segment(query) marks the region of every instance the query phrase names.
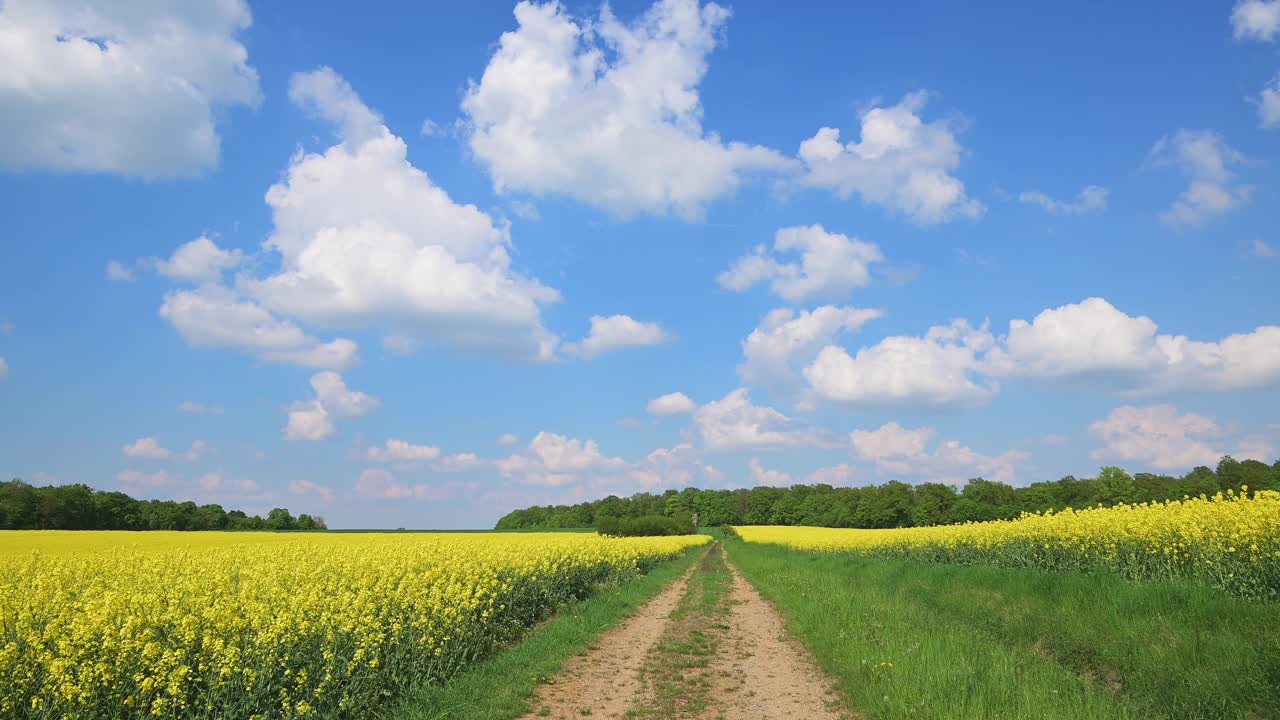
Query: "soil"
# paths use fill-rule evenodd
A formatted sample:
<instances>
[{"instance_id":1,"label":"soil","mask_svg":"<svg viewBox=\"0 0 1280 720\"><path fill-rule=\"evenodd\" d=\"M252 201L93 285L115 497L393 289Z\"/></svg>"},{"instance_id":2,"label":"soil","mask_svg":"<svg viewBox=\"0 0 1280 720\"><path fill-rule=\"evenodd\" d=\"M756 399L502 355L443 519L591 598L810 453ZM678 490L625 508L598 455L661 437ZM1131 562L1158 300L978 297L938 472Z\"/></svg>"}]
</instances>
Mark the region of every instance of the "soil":
<instances>
[{"instance_id":1,"label":"soil","mask_svg":"<svg viewBox=\"0 0 1280 720\"><path fill-rule=\"evenodd\" d=\"M817 666L806 650L786 633L780 614L729 564L733 580L728 618L717 620L730 626L707 672L712 682L706 707L700 716L713 720L841 720L853 717L840 703L831 680ZM670 625L672 611L676 608L693 572L687 573L672 583L620 625L601 636L589 651L570 660L550 684L543 686L531 706L535 709L520 720L533 720L541 717L568 720L585 718L623 720L631 709L643 700L645 688L640 675L646 659Z\"/></svg>"}]
</instances>

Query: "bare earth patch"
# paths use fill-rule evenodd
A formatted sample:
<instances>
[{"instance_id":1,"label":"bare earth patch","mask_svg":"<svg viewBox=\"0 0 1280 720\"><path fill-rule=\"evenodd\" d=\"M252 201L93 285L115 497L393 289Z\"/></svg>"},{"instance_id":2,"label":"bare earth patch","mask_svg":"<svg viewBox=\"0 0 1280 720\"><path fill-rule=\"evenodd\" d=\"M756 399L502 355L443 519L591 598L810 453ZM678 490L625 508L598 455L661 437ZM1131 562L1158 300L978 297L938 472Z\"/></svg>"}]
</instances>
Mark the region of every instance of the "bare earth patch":
<instances>
[{"instance_id":1,"label":"bare earth patch","mask_svg":"<svg viewBox=\"0 0 1280 720\"><path fill-rule=\"evenodd\" d=\"M852 717L842 707L830 678L818 668L808 652L786 633L782 620L776 609L769 603L730 565L733 581L731 599L730 634L720 660L727 665L717 673L716 694L724 720L835 720Z\"/></svg>"},{"instance_id":2,"label":"bare earth patch","mask_svg":"<svg viewBox=\"0 0 1280 720\"><path fill-rule=\"evenodd\" d=\"M639 669L648 652L660 637L683 593L693 568L665 588L620 625L604 633L586 653L570 659L551 683L542 687L532 705L536 710L520 717L524 720L546 717L561 719L589 717L613 720L622 718L633 703L641 688Z\"/></svg>"},{"instance_id":3,"label":"bare earth patch","mask_svg":"<svg viewBox=\"0 0 1280 720\"><path fill-rule=\"evenodd\" d=\"M621 625L601 636L588 652L571 659L553 681L542 688L532 705L535 709L520 720L548 717L560 720L601 717L611 720L640 720L662 716L716 720L843 720L854 716L843 708L830 679L820 670L804 648L786 633L780 614L733 567L724 562L721 548L715 546L704 560L657 595ZM703 582L719 582L722 589L704 597Z\"/></svg>"}]
</instances>

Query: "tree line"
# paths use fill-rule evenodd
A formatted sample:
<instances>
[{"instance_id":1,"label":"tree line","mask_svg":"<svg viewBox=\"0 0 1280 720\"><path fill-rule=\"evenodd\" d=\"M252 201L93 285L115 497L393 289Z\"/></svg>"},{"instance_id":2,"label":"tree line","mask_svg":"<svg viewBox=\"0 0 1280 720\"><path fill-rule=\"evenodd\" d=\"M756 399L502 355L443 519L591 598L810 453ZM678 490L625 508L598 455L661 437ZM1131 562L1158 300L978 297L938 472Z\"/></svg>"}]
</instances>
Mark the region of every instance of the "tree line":
<instances>
[{"instance_id":1,"label":"tree line","mask_svg":"<svg viewBox=\"0 0 1280 720\"><path fill-rule=\"evenodd\" d=\"M1262 489L1280 490L1280 459L1270 466L1255 460L1238 461L1226 455L1214 469L1202 465L1181 476L1146 473L1131 474L1118 467L1103 467L1096 477L1078 479L1074 476L1017 487L980 478L971 479L959 490L949 484L930 482L914 485L896 481L864 487L835 487L825 484L728 490L672 489L661 494L641 493L624 498L612 495L596 501L572 505L538 506L516 510L499 519L495 529L598 527L603 518L636 518L658 515L682 519L697 511L700 526L747 525L800 525L834 527L879 528L923 526L1015 518L1025 512L1180 499L1248 487L1250 492Z\"/></svg>"},{"instance_id":2,"label":"tree line","mask_svg":"<svg viewBox=\"0 0 1280 720\"><path fill-rule=\"evenodd\" d=\"M0 483L0 529L77 530L321 530L328 529L322 517L304 514L294 517L286 508L274 508L265 518L238 510L226 511L221 505L167 500L139 500L119 491L97 491L84 484L36 487L17 479Z\"/></svg>"}]
</instances>

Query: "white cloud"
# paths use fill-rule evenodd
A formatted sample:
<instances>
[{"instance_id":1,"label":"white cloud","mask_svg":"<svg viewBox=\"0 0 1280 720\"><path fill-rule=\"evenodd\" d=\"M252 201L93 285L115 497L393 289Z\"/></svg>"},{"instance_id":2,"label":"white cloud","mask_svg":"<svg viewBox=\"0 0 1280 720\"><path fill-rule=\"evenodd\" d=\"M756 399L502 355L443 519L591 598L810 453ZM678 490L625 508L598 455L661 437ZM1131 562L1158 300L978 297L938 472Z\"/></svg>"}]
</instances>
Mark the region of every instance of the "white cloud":
<instances>
[{"instance_id":1,"label":"white cloud","mask_svg":"<svg viewBox=\"0 0 1280 720\"><path fill-rule=\"evenodd\" d=\"M2 357L0 357L0 381L3 381L7 379L9 371L9 367L7 361Z\"/></svg>"},{"instance_id":2,"label":"white cloud","mask_svg":"<svg viewBox=\"0 0 1280 720\"><path fill-rule=\"evenodd\" d=\"M883 472L904 476L957 484L976 476L1009 484L1014 481L1017 465L1029 457L1027 453L1019 451L1007 451L995 456L981 454L955 440L940 441L931 452L927 448L928 441L936 434L932 428L907 429L894 422L890 422L873 431L854 430L850 435L854 456L871 461Z\"/></svg>"},{"instance_id":3,"label":"white cloud","mask_svg":"<svg viewBox=\"0 0 1280 720\"><path fill-rule=\"evenodd\" d=\"M1280 380L1280 326L1260 326L1250 333L1233 334L1215 342L1193 341L1184 336L1157 334L1157 324L1147 316L1129 316L1101 298L1090 298L1080 302L1042 311L1033 321L1011 320L1009 334L986 356L986 371L996 375L1094 379L1120 391L1135 392L1190 390L1226 390L1261 386Z\"/></svg>"},{"instance_id":4,"label":"white cloud","mask_svg":"<svg viewBox=\"0 0 1280 720\"><path fill-rule=\"evenodd\" d=\"M1267 128L1280 127L1280 73L1268 85L1264 87L1260 94L1258 102L1259 120L1262 127ZM1280 2L1276 2L1275 6L1280 7Z\"/></svg>"},{"instance_id":5,"label":"white cloud","mask_svg":"<svg viewBox=\"0 0 1280 720\"><path fill-rule=\"evenodd\" d=\"M0 168L112 173L153 178L194 175L218 165L220 142L213 119L223 108L240 105L256 106L260 100L258 78L238 37L251 23L249 8L243 0L190 3L128 3L105 0L10 0L0 5L0 107Z\"/></svg>"},{"instance_id":6,"label":"white cloud","mask_svg":"<svg viewBox=\"0 0 1280 720\"><path fill-rule=\"evenodd\" d=\"M174 480L167 472L162 470L152 473L146 473L135 470L123 470L116 474L116 480L131 486L161 487L173 485Z\"/></svg>"},{"instance_id":7,"label":"white cloud","mask_svg":"<svg viewBox=\"0 0 1280 720\"><path fill-rule=\"evenodd\" d=\"M752 457L749 466L751 483L755 486L767 486L780 487L789 486L793 481L789 474L777 470L764 468L762 464L758 458Z\"/></svg>"},{"instance_id":8,"label":"white cloud","mask_svg":"<svg viewBox=\"0 0 1280 720\"><path fill-rule=\"evenodd\" d=\"M128 457L152 459L174 459L188 462L198 460L208 449L207 443L202 440L195 440L187 451L179 453L164 447L155 436L145 436L125 445L121 448L123 455Z\"/></svg>"},{"instance_id":9,"label":"white cloud","mask_svg":"<svg viewBox=\"0 0 1280 720\"><path fill-rule=\"evenodd\" d=\"M236 287L269 310L304 321L339 327L375 327L457 349L498 354L517 359L550 359L559 340L542 325L541 306L559 300L559 293L511 270L508 230L473 205L458 205L422 171L407 162L405 142L390 132L341 77L328 68L293 76L289 93L294 102L336 125L341 141L321 154L300 152L293 158L283 180L269 188L266 199L273 212L274 230L264 247L281 255L280 272L264 278L241 277Z\"/></svg>"},{"instance_id":10,"label":"white cloud","mask_svg":"<svg viewBox=\"0 0 1280 720\"><path fill-rule=\"evenodd\" d=\"M855 288L866 286L871 280L869 266L884 259L878 246L841 234L828 232L820 225L780 228L775 235L774 249L777 253L800 252L800 263L783 263L767 253L763 246L759 246L750 254L738 259L730 269L720 274L717 279L721 286L734 291L742 291L762 281L769 281L771 291L787 300L795 302L814 297L842 298Z\"/></svg>"},{"instance_id":11,"label":"white cloud","mask_svg":"<svg viewBox=\"0 0 1280 720\"><path fill-rule=\"evenodd\" d=\"M433 460L440 456L441 450L437 447L421 445L415 445L399 439L388 439L383 447L369 447L366 452L367 458L372 461L385 463L394 462L413 462Z\"/></svg>"},{"instance_id":12,"label":"white cloud","mask_svg":"<svg viewBox=\"0 0 1280 720\"><path fill-rule=\"evenodd\" d=\"M464 482L452 481L440 484L419 483L411 485L399 483L393 474L383 469L366 469L357 479L355 486L356 493L364 497L379 499L388 498L396 499L413 498L421 500L444 500L463 492L473 495L479 489L475 482Z\"/></svg>"},{"instance_id":13,"label":"white cloud","mask_svg":"<svg viewBox=\"0 0 1280 720\"><path fill-rule=\"evenodd\" d=\"M1265 386L1280 380L1280 326L1263 326L1214 341L1196 341L1180 335L1158 334L1156 323L1146 316L1129 316L1100 297L1041 311L1032 321L1011 319L1008 333L995 339L985 326L974 330L964 319L931 328L924 337L894 336L858 350L855 356L836 344L826 344L804 371L814 398L863 408L964 406L980 403L1000 390L994 378L1019 377L1088 382L1119 393L1137 395L1183 391L1222 391ZM816 337L811 343L830 342L830 333Z\"/></svg>"},{"instance_id":14,"label":"white cloud","mask_svg":"<svg viewBox=\"0 0 1280 720\"><path fill-rule=\"evenodd\" d=\"M923 122L919 114L928 100L928 94L922 91L909 94L893 107L875 107L860 113L860 140L842 144L838 128L824 127L800 145L799 156L806 169L799 181L805 185L831 189L844 199L855 192L865 201L901 213L918 224L933 224L961 217L976 217L982 214L984 206L966 195L963 183L950 174L958 165L963 151L946 121Z\"/></svg>"},{"instance_id":15,"label":"white cloud","mask_svg":"<svg viewBox=\"0 0 1280 720\"><path fill-rule=\"evenodd\" d=\"M335 430L334 419L364 415L378 406L378 399L361 392L349 390L338 373L330 371L316 373L311 377L310 383L315 393L314 398L292 404L288 411L288 421L284 431L287 439L316 441L332 435Z\"/></svg>"},{"instance_id":16,"label":"white cloud","mask_svg":"<svg viewBox=\"0 0 1280 720\"><path fill-rule=\"evenodd\" d=\"M324 368L344 369L356 364L358 347L354 341L343 338L324 343L307 334L291 321L280 319L258 304L240 297L226 287L208 285L192 290L172 291L166 294L159 314L171 323L190 345L230 347L251 353L265 361Z\"/></svg>"},{"instance_id":17,"label":"white cloud","mask_svg":"<svg viewBox=\"0 0 1280 720\"><path fill-rule=\"evenodd\" d=\"M1041 192L1035 191L1023 192L1018 196L1019 202L1039 205L1050 214L1074 216L1105 209L1109 190L1095 185L1091 185L1082 189L1074 201L1058 201Z\"/></svg>"},{"instance_id":18,"label":"white cloud","mask_svg":"<svg viewBox=\"0 0 1280 720\"><path fill-rule=\"evenodd\" d=\"M224 412L220 406L210 405L187 400L180 403L177 408L181 412L198 415L220 415Z\"/></svg>"},{"instance_id":19,"label":"white cloud","mask_svg":"<svg viewBox=\"0 0 1280 720\"><path fill-rule=\"evenodd\" d=\"M108 262L106 272L108 279L115 282L132 282L135 278L134 271L120 262L113 259Z\"/></svg>"},{"instance_id":20,"label":"white cloud","mask_svg":"<svg viewBox=\"0 0 1280 720\"><path fill-rule=\"evenodd\" d=\"M819 439L813 431L796 427L791 419L773 408L753 405L750 400L748 388L737 388L720 400L709 402L697 409L694 414L694 422L707 448L715 450L745 447L789 446L794 447L818 444Z\"/></svg>"},{"instance_id":21,"label":"white cloud","mask_svg":"<svg viewBox=\"0 0 1280 720\"><path fill-rule=\"evenodd\" d=\"M468 470L481 465L485 462L473 453L457 453L441 457L433 466L433 469L442 472L460 472Z\"/></svg>"},{"instance_id":22,"label":"white cloud","mask_svg":"<svg viewBox=\"0 0 1280 720\"><path fill-rule=\"evenodd\" d=\"M850 433L850 439L857 455L863 459L880 460L893 456L911 457L924 453L926 445L934 434L934 429L926 427L911 430L904 428L895 422L890 422L873 431L855 430Z\"/></svg>"},{"instance_id":23,"label":"white cloud","mask_svg":"<svg viewBox=\"0 0 1280 720\"><path fill-rule=\"evenodd\" d=\"M262 490L261 486L252 479L244 478L233 480L226 478L221 471L213 471L196 479L195 485L205 491L231 491L243 493L252 493Z\"/></svg>"},{"instance_id":24,"label":"white cloud","mask_svg":"<svg viewBox=\"0 0 1280 720\"><path fill-rule=\"evenodd\" d=\"M496 441L498 445L512 445L518 443L519 439L516 435L510 433L506 433L498 437Z\"/></svg>"},{"instance_id":25,"label":"white cloud","mask_svg":"<svg viewBox=\"0 0 1280 720\"><path fill-rule=\"evenodd\" d=\"M854 406L876 407L881 406L933 407L974 405L985 401L999 389L994 383L975 378L982 365L978 355L991 347L993 339L985 326L975 329L963 320L955 320L949 325L931 327L924 337L896 336L885 338L875 345L862 348L853 356L840 346L826 345L803 373L813 391L822 399Z\"/></svg>"},{"instance_id":26,"label":"white cloud","mask_svg":"<svg viewBox=\"0 0 1280 720\"><path fill-rule=\"evenodd\" d=\"M697 408L697 404L682 392L673 392L650 400L647 405L647 411L654 415L672 415L692 413Z\"/></svg>"},{"instance_id":27,"label":"white cloud","mask_svg":"<svg viewBox=\"0 0 1280 720\"><path fill-rule=\"evenodd\" d=\"M1199 465L1214 466L1223 453L1208 445L1222 434L1214 418L1191 413L1179 414L1176 407L1170 404L1140 406L1124 406L1116 408L1105 418L1090 424L1090 432L1102 439L1106 446L1091 452L1090 457L1145 462L1158 469L1182 469Z\"/></svg>"},{"instance_id":28,"label":"white cloud","mask_svg":"<svg viewBox=\"0 0 1280 720\"><path fill-rule=\"evenodd\" d=\"M627 315L613 315L611 316L592 316L590 322L590 331L587 337L577 342L567 343L563 346L565 353L581 355L587 359L603 353L626 348L649 346L663 343L670 339L669 335L658 323L638 321Z\"/></svg>"},{"instance_id":29,"label":"white cloud","mask_svg":"<svg viewBox=\"0 0 1280 720\"><path fill-rule=\"evenodd\" d=\"M538 433L530 442L525 450L494 463L505 477L515 477L528 484L559 486L577 481L581 472L621 467L627 464L621 458L609 457L603 454L594 440L583 441L578 439L544 431Z\"/></svg>"},{"instance_id":30,"label":"white cloud","mask_svg":"<svg viewBox=\"0 0 1280 720\"><path fill-rule=\"evenodd\" d=\"M819 468L809 473L804 480L805 485L827 484L835 486L848 485L858 472L845 462L834 466Z\"/></svg>"},{"instance_id":31,"label":"white cloud","mask_svg":"<svg viewBox=\"0 0 1280 720\"><path fill-rule=\"evenodd\" d=\"M413 488L396 482L394 474L382 469L366 469L358 476L355 486L356 493L365 497L380 498L405 498L413 496Z\"/></svg>"},{"instance_id":32,"label":"white cloud","mask_svg":"<svg viewBox=\"0 0 1280 720\"><path fill-rule=\"evenodd\" d=\"M1228 211L1247 201L1252 188L1236 183L1230 167L1244 162L1245 158L1241 153L1227 145L1217 133L1206 130L1197 131L1181 129L1172 135L1161 138L1151 150L1151 160L1157 164L1176 166L1189 180L1189 186L1160 217L1169 225L1193 225L1202 223L1211 217Z\"/></svg>"},{"instance_id":33,"label":"white cloud","mask_svg":"<svg viewBox=\"0 0 1280 720\"><path fill-rule=\"evenodd\" d=\"M239 249L223 250L207 237L201 236L178 247L169 259L153 259L154 268L161 274L169 278L197 282L215 282L227 271L240 265L244 259L243 253Z\"/></svg>"},{"instance_id":34,"label":"white cloud","mask_svg":"<svg viewBox=\"0 0 1280 720\"><path fill-rule=\"evenodd\" d=\"M618 20L606 5L598 19L574 20L559 3L518 3L514 11L519 28L503 34L478 84L473 82L462 103L472 152L487 167L497 191L565 195L624 216L642 212L697 218L712 199L735 191L749 171L786 169L791 163L772 149L735 142L726 143L702 128L702 109L697 89L730 12L714 3L700 6L696 0L659 0L637 21L629 25Z\"/></svg>"},{"instance_id":35,"label":"white cloud","mask_svg":"<svg viewBox=\"0 0 1280 720\"><path fill-rule=\"evenodd\" d=\"M638 482L648 491L654 492L660 489L689 485L696 480L701 480L704 486L721 482L724 475L712 466L705 464L702 460L700 451L688 443L681 443L669 448L658 448L651 452L642 460L635 465L629 474L630 478Z\"/></svg>"},{"instance_id":36,"label":"white cloud","mask_svg":"<svg viewBox=\"0 0 1280 720\"><path fill-rule=\"evenodd\" d=\"M157 438L153 436L147 436L138 439L131 443L122 446L122 452L125 456L155 459L165 459L172 456L172 451L161 446Z\"/></svg>"},{"instance_id":37,"label":"white cloud","mask_svg":"<svg viewBox=\"0 0 1280 720\"><path fill-rule=\"evenodd\" d=\"M334 493L332 489L328 487L309 480L291 480L288 486L289 492L293 494L302 496L313 495L317 497L324 503L331 503L334 498Z\"/></svg>"},{"instance_id":38,"label":"white cloud","mask_svg":"<svg viewBox=\"0 0 1280 720\"><path fill-rule=\"evenodd\" d=\"M822 348L832 344L841 333L855 331L868 321L884 316L883 310L848 307L822 306L809 311L797 311L787 308L780 308L769 312L742 343L744 360L736 369L744 383L763 386L779 394L788 394L799 381L802 369L812 363Z\"/></svg>"},{"instance_id":39,"label":"white cloud","mask_svg":"<svg viewBox=\"0 0 1280 720\"><path fill-rule=\"evenodd\" d=\"M1277 247L1255 238L1251 246L1252 251L1255 256L1262 258L1269 258L1274 257L1278 254Z\"/></svg>"},{"instance_id":40,"label":"white cloud","mask_svg":"<svg viewBox=\"0 0 1280 720\"><path fill-rule=\"evenodd\" d=\"M1280 0L1239 0L1234 7L1231 18L1234 36L1237 40L1249 39L1268 42L1274 39L1280 31Z\"/></svg>"}]
</instances>

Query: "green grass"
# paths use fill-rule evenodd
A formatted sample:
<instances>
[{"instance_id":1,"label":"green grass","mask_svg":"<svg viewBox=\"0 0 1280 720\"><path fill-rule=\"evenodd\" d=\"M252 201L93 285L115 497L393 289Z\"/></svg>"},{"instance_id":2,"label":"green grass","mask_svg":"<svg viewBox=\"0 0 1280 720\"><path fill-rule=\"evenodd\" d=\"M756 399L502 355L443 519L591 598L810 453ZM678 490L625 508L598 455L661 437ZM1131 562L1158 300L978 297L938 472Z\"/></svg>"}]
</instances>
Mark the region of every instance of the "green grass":
<instances>
[{"instance_id":1,"label":"green grass","mask_svg":"<svg viewBox=\"0 0 1280 720\"><path fill-rule=\"evenodd\" d=\"M732 561L765 596L778 605L791 629L837 680L845 701L872 720L935 718L1173 719L1280 718L1280 605L1251 603L1200 587L1166 584L1135 584L1116 577L983 567L944 566L803 552L730 540L726 545Z\"/></svg>"},{"instance_id":2,"label":"green grass","mask_svg":"<svg viewBox=\"0 0 1280 720\"><path fill-rule=\"evenodd\" d=\"M695 559L701 557L706 546L689 549L684 557L658 566L647 574L620 585L601 589L584 600L561 609L553 618L530 631L521 641L459 675L444 685L419 688L406 694L402 700L380 715L395 720L507 720L531 709L529 701L538 685L546 682L558 671L565 660L584 651L604 631L618 623L685 571Z\"/></svg>"}]
</instances>

